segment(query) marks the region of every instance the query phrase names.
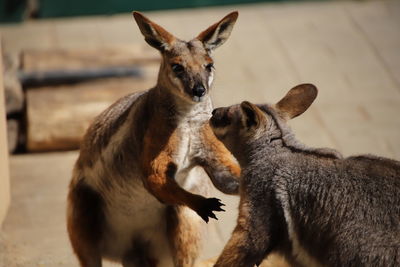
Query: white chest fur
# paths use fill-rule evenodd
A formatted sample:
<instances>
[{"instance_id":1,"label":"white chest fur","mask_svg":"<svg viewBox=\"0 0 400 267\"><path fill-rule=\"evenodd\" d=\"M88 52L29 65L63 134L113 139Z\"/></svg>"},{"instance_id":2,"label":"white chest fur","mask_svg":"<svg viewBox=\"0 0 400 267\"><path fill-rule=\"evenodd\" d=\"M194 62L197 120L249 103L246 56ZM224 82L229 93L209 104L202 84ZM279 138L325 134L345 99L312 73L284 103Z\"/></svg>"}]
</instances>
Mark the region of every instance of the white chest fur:
<instances>
[{"instance_id":1,"label":"white chest fur","mask_svg":"<svg viewBox=\"0 0 400 267\"><path fill-rule=\"evenodd\" d=\"M128 182L120 183L113 183L112 190L103 195L108 196L106 201L107 205L106 211L107 215L107 220L110 227L105 239L103 249L110 258L118 259L131 246L133 237L138 236L144 237L151 242L155 250L159 250L163 253L170 250L164 247L169 245L166 236L165 212L166 206L160 202L144 188L141 179L138 179L141 172L132 173L132 179L121 178ZM199 167L195 166L192 159L201 147L199 147L201 130L202 125L207 122L211 112L211 104L205 103L201 103L182 119L177 130L180 137L179 144L173 155L173 161L177 166L177 172L175 178L180 186L189 191L193 190L207 182L208 178L204 171ZM123 134L114 136L119 139ZM165 259L172 258L166 254ZM119 140L114 140L117 144ZM113 153L106 153L110 155Z\"/></svg>"},{"instance_id":2,"label":"white chest fur","mask_svg":"<svg viewBox=\"0 0 400 267\"><path fill-rule=\"evenodd\" d=\"M210 102L197 105L185 118L183 118L178 128L180 139L179 149L177 147L177 152L174 156L174 163L177 164L178 168L175 179L180 186L188 190L194 185L189 174L194 167L193 159L199 152L202 149L201 144L201 138L202 131L201 129L210 117L212 107Z\"/></svg>"}]
</instances>

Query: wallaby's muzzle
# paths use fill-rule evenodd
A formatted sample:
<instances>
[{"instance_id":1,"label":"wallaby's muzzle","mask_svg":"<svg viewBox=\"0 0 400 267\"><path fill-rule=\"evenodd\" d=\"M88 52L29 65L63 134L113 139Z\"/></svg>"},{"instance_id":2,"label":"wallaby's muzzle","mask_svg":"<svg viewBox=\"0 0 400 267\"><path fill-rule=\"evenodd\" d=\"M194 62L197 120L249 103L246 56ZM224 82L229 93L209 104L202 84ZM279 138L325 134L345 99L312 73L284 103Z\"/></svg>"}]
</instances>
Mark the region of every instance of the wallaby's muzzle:
<instances>
[{"instance_id":1,"label":"wallaby's muzzle","mask_svg":"<svg viewBox=\"0 0 400 267\"><path fill-rule=\"evenodd\" d=\"M213 128L221 128L229 125L231 121L228 115L227 109L225 108L217 108L212 111L212 116L210 120L210 123Z\"/></svg>"},{"instance_id":2,"label":"wallaby's muzzle","mask_svg":"<svg viewBox=\"0 0 400 267\"><path fill-rule=\"evenodd\" d=\"M199 102L201 101L203 96L205 96L206 92L206 90L204 86L200 84L196 85L192 88L193 99L195 102Z\"/></svg>"},{"instance_id":3,"label":"wallaby's muzzle","mask_svg":"<svg viewBox=\"0 0 400 267\"><path fill-rule=\"evenodd\" d=\"M192 89L192 91L194 96L201 97L205 95L206 91L206 90L203 85L198 85L196 86Z\"/></svg>"}]
</instances>

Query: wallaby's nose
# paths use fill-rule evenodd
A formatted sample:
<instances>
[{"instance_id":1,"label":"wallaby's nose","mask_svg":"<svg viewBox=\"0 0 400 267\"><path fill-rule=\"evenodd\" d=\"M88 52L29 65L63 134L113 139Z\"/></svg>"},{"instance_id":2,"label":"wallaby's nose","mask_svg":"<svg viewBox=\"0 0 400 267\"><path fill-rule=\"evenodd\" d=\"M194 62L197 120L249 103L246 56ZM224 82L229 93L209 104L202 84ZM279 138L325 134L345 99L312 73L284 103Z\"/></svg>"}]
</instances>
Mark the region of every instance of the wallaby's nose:
<instances>
[{"instance_id":1,"label":"wallaby's nose","mask_svg":"<svg viewBox=\"0 0 400 267\"><path fill-rule=\"evenodd\" d=\"M192 90L194 96L201 97L205 95L206 90L203 85L195 85L193 89Z\"/></svg>"}]
</instances>

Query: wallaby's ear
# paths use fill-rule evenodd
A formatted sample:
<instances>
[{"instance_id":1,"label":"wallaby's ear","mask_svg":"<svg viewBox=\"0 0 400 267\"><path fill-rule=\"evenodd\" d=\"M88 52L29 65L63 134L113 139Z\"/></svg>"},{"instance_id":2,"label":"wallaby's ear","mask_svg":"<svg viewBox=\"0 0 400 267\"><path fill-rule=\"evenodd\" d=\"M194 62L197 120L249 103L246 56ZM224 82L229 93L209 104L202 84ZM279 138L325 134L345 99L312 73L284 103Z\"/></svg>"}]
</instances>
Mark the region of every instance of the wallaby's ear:
<instances>
[{"instance_id":1,"label":"wallaby's ear","mask_svg":"<svg viewBox=\"0 0 400 267\"><path fill-rule=\"evenodd\" d=\"M223 44L228 38L238 17L238 12L236 11L230 13L221 20L208 28L197 36L197 39L201 41L206 49L209 51L213 50Z\"/></svg>"},{"instance_id":2,"label":"wallaby's ear","mask_svg":"<svg viewBox=\"0 0 400 267\"><path fill-rule=\"evenodd\" d=\"M168 51L175 39L175 37L163 28L157 24L153 22L139 12L134 11L133 14L135 20L141 32L145 38L145 41L151 46L161 51Z\"/></svg>"},{"instance_id":3,"label":"wallaby's ear","mask_svg":"<svg viewBox=\"0 0 400 267\"><path fill-rule=\"evenodd\" d=\"M263 111L262 111L255 105L247 101L243 101L240 105L243 115L243 122L246 127L249 128L253 127L257 128L262 120L263 120Z\"/></svg>"},{"instance_id":4,"label":"wallaby's ear","mask_svg":"<svg viewBox=\"0 0 400 267\"><path fill-rule=\"evenodd\" d=\"M301 114L307 110L317 96L318 92L317 88L312 84L300 84L290 90L275 106L279 113L283 115L287 119L291 119Z\"/></svg>"}]
</instances>

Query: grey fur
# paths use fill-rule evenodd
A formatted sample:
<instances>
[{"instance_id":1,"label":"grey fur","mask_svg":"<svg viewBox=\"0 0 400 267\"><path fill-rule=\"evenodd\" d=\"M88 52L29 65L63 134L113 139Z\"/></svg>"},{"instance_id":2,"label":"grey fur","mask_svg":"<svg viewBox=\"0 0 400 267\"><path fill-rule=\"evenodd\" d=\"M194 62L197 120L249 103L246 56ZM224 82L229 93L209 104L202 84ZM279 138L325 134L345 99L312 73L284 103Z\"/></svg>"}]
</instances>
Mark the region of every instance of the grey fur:
<instances>
[{"instance_id":1,"label":"grey fur","mask_svg":"<svg viewBox=\"0 0 400 267\"><path fill-rule=\"evenodd\" d=\"M400 161L369 155L364 155L344 158L335 150L310 148L300 143L287 125L283 115L274 105L258 105L261 121L257 127L248 127L242 122L246 114L237 106L216 110L211 122L217 135L228 147L239 160L242 169L240 214L237 227L215 266L252 266L260 263L265 256L274 251L282 254L295 266L400 266ZM220 113L229 112L234 114L223 132L217 124L223 117ZM228 139L233 135L233 128L237 133L235 143ZM234 262L228 258L237 254Z\"/></svg>"}]
</instances>

